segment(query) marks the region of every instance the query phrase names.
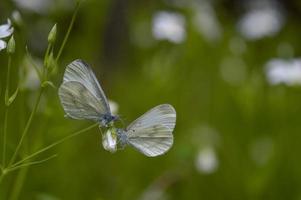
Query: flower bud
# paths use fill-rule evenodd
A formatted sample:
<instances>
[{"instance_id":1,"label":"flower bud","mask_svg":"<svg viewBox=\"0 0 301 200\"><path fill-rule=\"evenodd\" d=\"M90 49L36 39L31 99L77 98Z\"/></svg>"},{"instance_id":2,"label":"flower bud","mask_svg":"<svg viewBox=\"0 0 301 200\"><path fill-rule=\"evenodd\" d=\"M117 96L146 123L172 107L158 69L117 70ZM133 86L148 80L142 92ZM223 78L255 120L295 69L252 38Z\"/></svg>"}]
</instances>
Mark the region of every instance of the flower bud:
<instances>
[{"instance_id":1,"label":"flower bud","mask_svg":"<svg viewBox=\"0 0 301 200\"><path fill-rule=\"evenodd\" d=\"M15 51L15 41L13 36L12 36L9 41L7 45L7 50L8 54L13 54Z\"/></svg>"},{"instance_id":2,"label":"flower bud","mask_svg":"<svg viewBox=\"0 0 301 200\"><path fill-rule=\"evenodd\" d=\"M116 152L117 148L117 138L115 134L116 134L114 129L116 128L111 128L107 130L102 136L102 142L104 149L111 152L112 153Z\"/></svg>"},{"instance_id":3,"label":"flower bud","mask_svg":"<svg viewBox=\"0 0 301 200\"><path fill-rule=\"evenodd\" d=\"M51 45L52 44L54 43L56 39L57 29L57 24L55 24L52 28L50 32L49 33L48 37L48 41Z\"/></svg>"}]
</instances>

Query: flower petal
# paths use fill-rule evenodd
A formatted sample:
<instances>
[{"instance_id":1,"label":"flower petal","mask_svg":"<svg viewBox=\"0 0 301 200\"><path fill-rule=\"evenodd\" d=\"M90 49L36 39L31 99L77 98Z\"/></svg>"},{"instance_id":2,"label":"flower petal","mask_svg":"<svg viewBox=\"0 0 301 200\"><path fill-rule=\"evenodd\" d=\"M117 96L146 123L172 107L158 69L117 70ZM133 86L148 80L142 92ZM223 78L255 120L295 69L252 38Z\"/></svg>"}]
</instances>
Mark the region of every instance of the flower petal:
<instances>
[{"instance_id":1,"label":"flower petal","mask_svg":"<svg viewBox=\"0 0 301 200\"><path fill-rule=\"evenodd\" d=\"M3 25L1 26L0 27L0 38L5 38L9 36L13 33L14 29L13 28L5 29L3 29L7 27L2 28L2 26L6 26L7 25Z\"/></svg>"},{"instance_id":2,"label":"flower petal","mask_svg":"<svg viewBox=\"0 0 301 200\"><path fill-rule=\"evenodd\" d=\"M5 41L1 40L0 41L0 51L6 48L7 44Z\"/></svg>"},{"instance_id":3,"label":"flower petal","mask_svg":"<svg viewBox=\"0 0 301 200\"><path fill-rule=\"evenodd\" d=\"M8 24L2 24L4 25L0 25L0 31L1 33L7 31L10 27L10 25Z\"/></svg>"},{"instance_id":4,"label":"flower petal","mask_svg":"<svg viewBox=\"0 0 301 200\"><path fill-rule=\"evenodd\" d=\"M10 36L12 34L14 29L13 28L12 26L11 28L11 22L8 18L7 23L7 24L0 25L0 38L4 38Z\"/></svg>"}]
</instances>

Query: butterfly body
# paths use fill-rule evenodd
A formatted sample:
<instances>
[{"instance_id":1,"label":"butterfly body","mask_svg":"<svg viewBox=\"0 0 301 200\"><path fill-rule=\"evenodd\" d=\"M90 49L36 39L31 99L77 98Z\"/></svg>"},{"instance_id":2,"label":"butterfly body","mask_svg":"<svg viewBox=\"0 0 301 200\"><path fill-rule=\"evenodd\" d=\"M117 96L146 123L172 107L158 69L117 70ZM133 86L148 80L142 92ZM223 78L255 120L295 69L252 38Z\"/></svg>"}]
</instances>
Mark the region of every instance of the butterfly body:
<instances>
[{"instance_id":1,"label":"butterfly body","mask_svg":"<svg viewBox=\"0 0 301 200\"><path fill-rule=\"evenodd\" d=\"M120 118L117 116L116 116L109 114L105 114L101 116L99 122L103 127L109 127L113 125L115 121L116 121Z\"/></svg>"}]
</instances>

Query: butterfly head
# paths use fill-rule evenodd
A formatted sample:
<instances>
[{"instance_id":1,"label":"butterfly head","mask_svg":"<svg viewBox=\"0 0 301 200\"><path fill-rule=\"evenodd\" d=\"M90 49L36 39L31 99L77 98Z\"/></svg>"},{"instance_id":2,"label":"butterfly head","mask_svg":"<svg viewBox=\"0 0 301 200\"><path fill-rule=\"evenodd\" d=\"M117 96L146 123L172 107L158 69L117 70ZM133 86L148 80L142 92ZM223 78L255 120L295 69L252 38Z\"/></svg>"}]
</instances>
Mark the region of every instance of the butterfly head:
<instances>
[{"instance_id":1,"label":"butterfly head","mask_svg":"<svg viewBox=\"0 0 301 200\"><path fill-rule=\"evenodd\" d=\"M106 127L111 126L109 125L116 121L119 120L119 116L115 116L110 114L106 114L101 118L100 123L104 126Z\"/></svg>"}]
</instances>

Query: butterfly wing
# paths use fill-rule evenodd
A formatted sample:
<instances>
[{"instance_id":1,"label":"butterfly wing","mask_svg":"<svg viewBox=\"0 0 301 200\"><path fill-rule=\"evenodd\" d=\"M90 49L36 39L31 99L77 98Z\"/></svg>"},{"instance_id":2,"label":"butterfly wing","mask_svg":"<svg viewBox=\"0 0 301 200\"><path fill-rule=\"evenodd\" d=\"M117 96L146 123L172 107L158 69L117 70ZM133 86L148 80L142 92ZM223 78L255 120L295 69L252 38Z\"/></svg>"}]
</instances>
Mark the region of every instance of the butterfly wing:
<instances>
[{"instance_id":1,"label":"butterfly wing","mask_svg":"<svg viewBox=\"0 0 301 200\"><path fill-rule=\"evenodd\" d=\"M83 85L94 97L100 101L101 110L103 111L103 114L107 113L111 113L109 105L106 97L94 74L91 68L88 64L83 61L79 59L77 59L69 64L66 68L64 75L63 83L68 83L66 82L74 81L79 83Z\"/></svg>"},{"instance_id":2,"label":"butterfly wing","mask_svg":"<svg viewBox=\"0 0 301 200\"><path fill-rule=\"evenodd\" d=\"M152 157L157 156L163 154L170 149L173 143L173 136L172 132L175 126L176 118L176 114L175 110L172 106L167 104L163 104L155 107L146 113L130 124L127 128L125 133L127 136L127 142L141 152L147 156Z\"/></svg>"},{"instance_id":3,"label":"butterfly wing","mask_svg":"<svg viewBox=\"0 0 301 200\"><path fill-rule=\"evenodd\" d=\"M59 91L59 97L65 111L68 116L74 119L86 119L90 120L99 121L104 113L106 112L105 108L102 105L101 101L94 96L84 85L79 82L73 81L67 81L69 82L65 82L60 86Z\"/></svg>"}]
</instances>

